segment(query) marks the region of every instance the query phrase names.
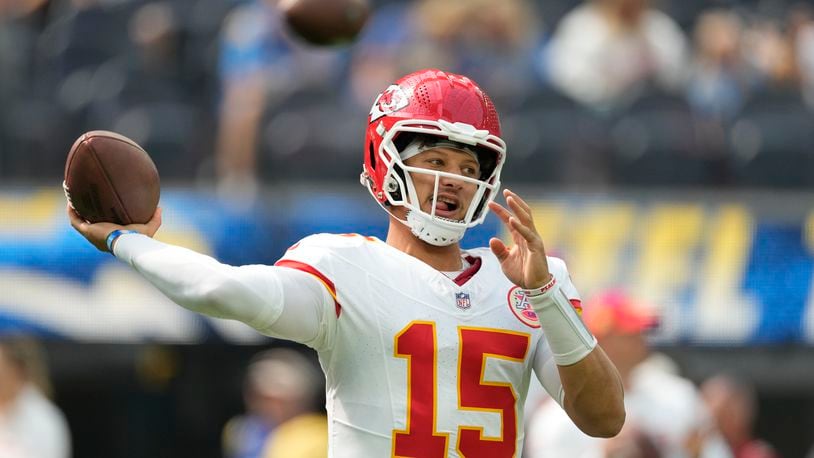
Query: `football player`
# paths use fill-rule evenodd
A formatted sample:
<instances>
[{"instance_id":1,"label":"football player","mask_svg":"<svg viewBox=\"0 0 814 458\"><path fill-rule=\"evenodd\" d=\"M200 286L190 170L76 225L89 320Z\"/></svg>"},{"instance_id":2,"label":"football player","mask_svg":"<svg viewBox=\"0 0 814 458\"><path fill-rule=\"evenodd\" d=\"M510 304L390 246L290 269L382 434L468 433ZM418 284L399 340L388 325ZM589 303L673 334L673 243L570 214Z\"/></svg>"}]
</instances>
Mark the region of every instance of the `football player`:
<instances>
[{"instance_id":1,"label":"football player","mask_svg":"<svg viewBox=\"0 0 814 458\"><path fill-rule=\"evenodd\" d=\"M148 224L122 227L106 223L88 224L68 207L72 225L99 249L112 252L181 306L211 316L241 320L266 335L298 341L317 350L326 377L331 457L512 457L521 454L523 443L523 407L532 371L578 427L589 435L605 437L616 435L624 421L623 390L617 371L578 317L580 299L562 260L547 256L527 204L515 193L504 189L506 207L495 202L506 151L496 110L490 99L474 82L463 76L430 69L408 74L380 94L371 109L365 141L362 183L390 217L386 241L360 235L316 234L299 241L273 266L228 266L206 256L151 239L161 223L160 209ZM458 243L467 229L482 222L489 209L496 213L514 239L511 248L495 237L489 247L463 251Z\"/></svg>"}]
</instances>

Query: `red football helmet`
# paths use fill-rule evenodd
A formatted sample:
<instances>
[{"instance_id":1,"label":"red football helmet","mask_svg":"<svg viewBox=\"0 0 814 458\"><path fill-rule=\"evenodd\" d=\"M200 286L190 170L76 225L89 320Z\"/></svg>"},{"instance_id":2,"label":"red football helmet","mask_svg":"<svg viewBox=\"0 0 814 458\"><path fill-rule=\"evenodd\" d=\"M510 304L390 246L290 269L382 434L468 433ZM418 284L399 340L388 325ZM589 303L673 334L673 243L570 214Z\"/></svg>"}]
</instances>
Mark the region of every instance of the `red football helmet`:
<instances>
[{"instance_id":1,"label":"red football helmet","mask_svg":"<svg viewBox=\"0 0 814 458\"><path fill-rule=\"evenodd\" d=\"M448 245L461 239L466 229L482 222L488 210L487 203L494 199L500 184L500 171L505 160L506 146L502 139L498 115L489 96L467 77L434 69L426 69L406 75L379 95L375 101L369 115L365 141L365 160L361 181L385 210L392 206L406 206L409 210L407 220L399 220L411 227L414 234L426 242L437 245ZM413 138L419 135L437 137L442 140L462 145L468 150L476 153L481 167L481 176L477 179L453 175L457 179L477 184L477 191L464 220L457 221L422 212L410 177L412 173L434 174L437 188L439 178L449 173L404 165L400 155Z\"/></svg>"}]
</instances>

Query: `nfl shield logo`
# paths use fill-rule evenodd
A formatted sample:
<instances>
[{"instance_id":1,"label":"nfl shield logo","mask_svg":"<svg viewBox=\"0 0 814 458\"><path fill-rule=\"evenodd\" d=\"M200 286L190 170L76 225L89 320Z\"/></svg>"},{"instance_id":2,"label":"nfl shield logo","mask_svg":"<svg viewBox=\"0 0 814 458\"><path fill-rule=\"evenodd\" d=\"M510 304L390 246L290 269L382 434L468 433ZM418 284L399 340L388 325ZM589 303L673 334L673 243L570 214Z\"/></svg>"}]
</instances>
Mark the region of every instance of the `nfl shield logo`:
<instances>
[{"instance_id":1,"label":"nfl shield logo","mask_svg":"<svg viewBox=\"0 0 814 458\"><path fill-rule=\"evenodd\" d=\"M471 304L470 297L468 293L455 293L456 302L456 306L463 310L470 308Z\"/></svg>"}]
</instances>

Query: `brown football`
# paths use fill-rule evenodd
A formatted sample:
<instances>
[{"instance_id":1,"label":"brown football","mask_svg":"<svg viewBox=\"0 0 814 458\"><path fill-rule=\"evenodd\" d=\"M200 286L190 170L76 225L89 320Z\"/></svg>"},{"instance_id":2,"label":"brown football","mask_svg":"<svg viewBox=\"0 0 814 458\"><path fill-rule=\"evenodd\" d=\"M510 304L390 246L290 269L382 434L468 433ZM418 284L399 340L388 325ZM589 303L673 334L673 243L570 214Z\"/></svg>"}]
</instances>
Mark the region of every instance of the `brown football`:
<instances>
[{"instance_id":1,"label":"brown football","mask_svg":"<svg viewBox=\"0 0 814 458\"><path fill-rule=\"evenodd\" d=\"M360 33L370 14L369 0L280 0L278 5L289 28L300 38L313 45L324 46L342 45L352 41Z\"/></svg>"},{"instance_id":2,"label":"brown football","mask_svg":"<svg viewBox=\"0 0 814 458\"><path fill-rule=\"evenodd\" d=\"M63 187L70 203L80 216L90 222L111 222L123 225L135 223L145 223L150 220L158 204L160 193L159 176L155 165L145 150L129 138L113 132L103 131L92 131L84 134L75 141L67 157Z\"/></svg>"}]
</instances>

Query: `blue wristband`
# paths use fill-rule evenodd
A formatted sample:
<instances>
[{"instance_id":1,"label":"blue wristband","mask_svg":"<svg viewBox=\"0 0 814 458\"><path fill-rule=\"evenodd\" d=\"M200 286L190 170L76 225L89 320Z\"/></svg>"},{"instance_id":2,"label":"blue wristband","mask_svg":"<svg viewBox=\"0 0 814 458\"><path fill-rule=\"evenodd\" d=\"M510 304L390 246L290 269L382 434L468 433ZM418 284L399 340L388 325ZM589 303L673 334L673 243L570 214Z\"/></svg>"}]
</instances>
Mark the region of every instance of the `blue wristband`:
<instances>
[{"instance_id":1,"label":"blue wristband","mask_svg":"<svg viewBox=\"0 0 814 458\"><path fill-rule=\"evenodd\" d=\"M112 246L114 241L120 236L126 234L136 234L139 232L132 230L114 230L107 236L106 241L106 245L109 252L113 254Z\"/></svg>"}]
</instances>

